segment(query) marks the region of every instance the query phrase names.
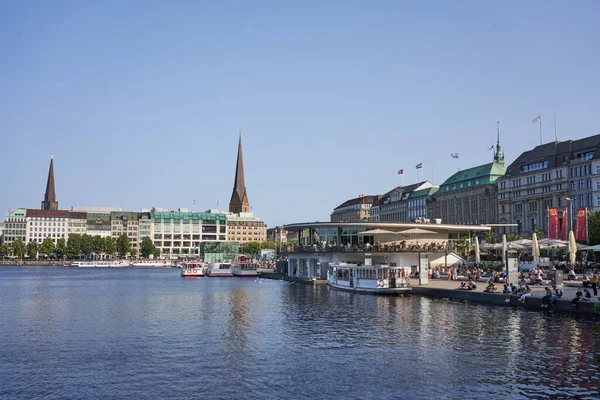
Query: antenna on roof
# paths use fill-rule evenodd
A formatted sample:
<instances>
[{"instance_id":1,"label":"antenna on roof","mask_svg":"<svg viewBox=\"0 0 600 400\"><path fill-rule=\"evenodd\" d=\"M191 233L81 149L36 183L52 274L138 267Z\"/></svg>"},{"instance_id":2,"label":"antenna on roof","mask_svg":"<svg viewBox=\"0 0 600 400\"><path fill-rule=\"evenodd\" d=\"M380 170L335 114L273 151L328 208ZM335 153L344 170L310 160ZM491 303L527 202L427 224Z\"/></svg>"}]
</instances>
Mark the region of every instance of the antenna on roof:
<instances>
[{"instance_id":1,"label":"antenna on roof","mask_svg":"<svg viewBox=\"0 0 600 400\"><path fill-rule=\"evenodd\" d=\"M555 108L553 109L554 113L554 126L555 138L555 142L558 142L557 136L557 132L556 115Z\"/></svg>"}]
</instances>

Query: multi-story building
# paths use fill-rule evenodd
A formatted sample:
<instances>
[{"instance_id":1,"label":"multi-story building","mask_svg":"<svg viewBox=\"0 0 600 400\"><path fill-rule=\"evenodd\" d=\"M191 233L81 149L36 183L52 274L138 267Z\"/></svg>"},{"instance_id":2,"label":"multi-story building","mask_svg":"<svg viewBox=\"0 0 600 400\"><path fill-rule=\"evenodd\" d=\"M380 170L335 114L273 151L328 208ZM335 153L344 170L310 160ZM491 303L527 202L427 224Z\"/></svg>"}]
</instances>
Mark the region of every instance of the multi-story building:
<instances>
[{"instance_id":1,"label":"multi-story building","mask_svg":"<svg viewBox=\"0 0 600 400\"><path fill-rule=\"evenodd\" d=\"M439 185L433 185L428 187L417 190L411 192L406 203L408 214L407 222L424 221L427 217L427 202L439 189Z\"/></svg>"},{"instance_id":2,"label":"multi-story building","mask_svg":"<svg viewBox=\"0 0 600 400\"><path fill-rule=\"evenodd\" d=\"M498 188L497 181L503 177L506 171L503 151L499 141L499 133L493 162L459 171L451 176L442 184L437 192L428 203L428 215L430 219L441 219L444 224L498 224Z\"/></svg>"},{"instance_id":3,"label":"multi-story building","mask_svg":"<svg viewBox=\"0 0 600 400\"><path fill-rule=\"evenodd\" d=\"M111 212L110 221L111 219L111 235L115 240L122 235L127 235L130 241L131 255L135 257L139 254L139 245L140 241L139 236L139 220L142 213L132 212Z\"/></svg>"},{"instance_id":4,"label":"multi-story building","mask_svg":"<svg viewBox=\"0 0 600 400\"><path fill-rule=\"evenodd\" d=\"M330 222L353 222L368 221L370 217L370 210L373 205L378 203L378 200L383 196L377 195L370 195L366 196L363 195L346 201L334 209L330 216Z\"/></svg>"},{"instance_id":5,"label":"multi-story building","mask_svg":"<svg viewBox=\"0 0 600 400\"><path fill-rule=\"evenodd\" d=\"M287 242L287 231L281 226L275 226L277 227L267 229L267 241L279 243L283 243Z\"/></svg>"},{"instance_id":6,"label":"multi-story building","mask_svg":"<svg viewBox=\"0 0 600 400\"><path fill-rule=\"evenodd\" d=\"M8 213L4 226L4 243L11 245L15 240L20 239L24 242L26 242L27 223L26 216L27 210L23 208L20 208Z\"/></svg>"},{"instance_id":7,"label":"multi-story building","mask_svg":"<svg viewBox=\"0 0 600 400\"><path fill-rule=\"evenodd\" d=\"M0 222L0 246L3 242L4 244L4 223L2 222Z\"/></svg>"},{"instance_id":8,"label":"multi-story building","mask_svg":"<svg viewBox=\"0 0 600 400\"><path fill-rule=\"evenodd\" d=\"M227 214L228 240L241 243L244 242L259 242L266 241L267 237L267 231L265 223L251 212L242 212L237 214L231 213Z\"/></svg>"},{"instance_id":9,"label":"multi-story building","mask_svg":"<svg viewBox=\"0 0 600 400\"><path fill-rule=\"evenodd\" d=\"M87 234L87 212L68 211L68 234L67 236L72 234L83 235Z\"/></svg>"},{"instance_id":10,"label":"multi-story building","mask_svg":"<svg viewBox=\"0 0 600 400\"><path fill-rule=\"evenodd\" d=\"M405 186L399 186L384 194L379 200L370 220L372 222L413 222L416 217L421 216L423 208L420 200L424 200L428 194L434 191L435 185L428 181L421 182ZM416 193L412 203L409 202L411 194L416 191L420 193ZM422 191L429 188L429 192ZM409 216L409 205L411 209Z\"/></svg>"},{"instance_id":11,"label":"multi-story building","mask_svg":"<svg viewBox=\"0 0 600 400\"><path fill-rule=\"evenodd\" d=\"M224 212L210 212L201 213L189 212L185 209L180 209L177 211L166 211L162 209L154 209L152 213L151 223L151 233L154 245L159 249L163 257L192 256L198 256L200 253L200 244L203 242L223 242L227 240L227 218ZM140 223L140 228L146 224L143 218Z\"/></svg>"},{"instance_id":12,"label":"multi-story building","mask_svg":"<svg viewBox=\"0 0 600 400\"><path fill-rule=\"evenodd\" d=\"M42 210L26 209L26 243L35 241L41 244L46 237L50 238L54 241L55 245L60 238L68 239L69 210Z\"/></svg>"},{"instance_id":13,"label":"multi-story building","mask_svg":"<svg viewBox=\"0 0 600 400\"><path fill-rule=\"evenodd\" d=\"M543 230L547 236L548 225L548 208L558 207L559 211L559 224L562 231L562 214L566 209L570 199L573 215L577 208L588 208L597 209L600 199L600 183L596 174L600 173L600 151L596 151L600 145L600 134L577 140L557 141L537 146L533 149L522 153L507 169L505 177L498 180L499 222L516 224L516 226L502 229L506 233L514 232L528 237L536 230Z\"/></svg>"},{"instance_id":14,"label":"multi-story building","mask_svg":"<svg viewBox=\"0 0 600 400\"><path fill-rule=\"evenodd\" d=\"M70 211L84 213L87 215L86 228L86 235L92 236L111 237L111 212L122 212L122 208L96 207L72 207Z\"/></svg>"}]
</instances>

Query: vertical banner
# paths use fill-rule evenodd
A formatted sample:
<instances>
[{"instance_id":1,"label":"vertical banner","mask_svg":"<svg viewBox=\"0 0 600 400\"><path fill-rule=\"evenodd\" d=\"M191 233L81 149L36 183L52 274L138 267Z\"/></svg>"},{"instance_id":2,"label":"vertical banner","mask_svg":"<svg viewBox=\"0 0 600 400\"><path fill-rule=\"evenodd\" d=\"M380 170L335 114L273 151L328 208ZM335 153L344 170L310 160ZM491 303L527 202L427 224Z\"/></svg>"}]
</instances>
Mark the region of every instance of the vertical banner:
<instances>
[{"instance_id":1,"label":"vertical banner","mask_svg":"<svg viewBox=\"0 0 600 400\"><path fill-rule=\"evenodd\" d=\"M556 208L549 208L548 213L548 237L550 240L554 240L558 239L558 231L559 233L558 224L558 209Z\"/></svg>"},{"instance_id":2,"label":"vertical banner","mask_svg":"<svg viewBox=\"0 0 600 400\"><path fill-rule=\"evenodd\" d=\"M568 212L566 207L563 211L562 222L562 231L561 240L566 241L567 239L567 216Z\"/></svg>"},{"instance_id":3,"label":"vertical banner","mask_svg":"<svg viewBox=\"0 0 600 400\"><path fill-rule=\"evenodd\" d=\"M576 222L575 239L578 241L587 241L587 213L585 208L578 208L576 215Z\"/></svg>"}]
</instances>

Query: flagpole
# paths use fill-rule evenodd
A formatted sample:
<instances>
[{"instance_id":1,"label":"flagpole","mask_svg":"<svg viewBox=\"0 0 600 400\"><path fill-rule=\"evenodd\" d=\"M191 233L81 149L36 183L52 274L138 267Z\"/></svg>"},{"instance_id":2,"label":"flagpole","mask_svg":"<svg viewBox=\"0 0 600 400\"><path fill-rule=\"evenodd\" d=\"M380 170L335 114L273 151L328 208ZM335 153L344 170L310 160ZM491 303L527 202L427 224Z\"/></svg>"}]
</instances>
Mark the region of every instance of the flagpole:
<instances>
[{"instance_id":1,"label":"flagpole","mask_svg":"<svg viewBox=\"0 0 600 400\"><path fill-rule=\"evenodd\" d=\"M540 134L540 145L544 144L543 143L542 138L542 125L541 112L539 115Z\"/></svg>"},{"instance_id":2,"label":"flagpole","mask_svg":"<svg viewBox=\"0 0 600 400\"><path fill-rule=\"evenodd\" d=\"M557 142L558 141L557 136L557 130L556 121L556 117L555 108L554 111L554 126L555 138L555 142Z\"/></svg>"},{"instance_id":3,"label":"flagpole","mask_svg":"<svg viewBox=\"0 0 600 400\"><path fill-rule=\"evenodd\" d=\"M588 220L588 216L587 207L585 208L585 212L586 222L585 220L586 226L586 242L589 246L589 233Z\"/></svg>"}]
</instances>

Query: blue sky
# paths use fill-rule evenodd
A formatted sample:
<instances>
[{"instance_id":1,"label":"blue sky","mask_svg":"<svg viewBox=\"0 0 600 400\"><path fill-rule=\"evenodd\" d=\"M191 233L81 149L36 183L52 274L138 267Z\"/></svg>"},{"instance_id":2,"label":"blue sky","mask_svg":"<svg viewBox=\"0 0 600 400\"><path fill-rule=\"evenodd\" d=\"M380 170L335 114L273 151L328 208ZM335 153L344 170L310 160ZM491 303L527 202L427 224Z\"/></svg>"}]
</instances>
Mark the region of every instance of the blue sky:
<instances>
[{"instance_id":1,"label":"blue sky","mask_svg":"<svg viewBox=\"0 0 600 400\"><path fill-rule=\"evenodd\" d=\"M232 192L239 130L242 126L246 183L252 210L270 226L303 221L327 220L334 206L360 194L381 194L403 183L397 170L404 169L404 184L416 181L415 164L423 163L423 177L440 184L455 171L489 162L496 139L496 122L500 120L501 140L508 163L540 142L539 127L530 121L542 112L543 142L554 140L552 112L556 109L559 140L576 139L600 133L599 80L600 2L514 1L497 2L475 1L311 1L263 1L103 1L0 1L0 145L2 164L0 208L39 207L44 193L50 154L54 153L57 196L61 210L76 206L121 207L126 210L187 207L199 211L218 207L226 210ZM458 151L458 161L449 155Z\"/></svg>"}]
</instances>

